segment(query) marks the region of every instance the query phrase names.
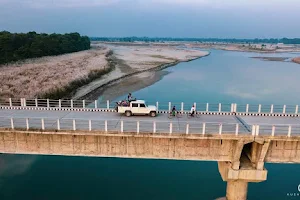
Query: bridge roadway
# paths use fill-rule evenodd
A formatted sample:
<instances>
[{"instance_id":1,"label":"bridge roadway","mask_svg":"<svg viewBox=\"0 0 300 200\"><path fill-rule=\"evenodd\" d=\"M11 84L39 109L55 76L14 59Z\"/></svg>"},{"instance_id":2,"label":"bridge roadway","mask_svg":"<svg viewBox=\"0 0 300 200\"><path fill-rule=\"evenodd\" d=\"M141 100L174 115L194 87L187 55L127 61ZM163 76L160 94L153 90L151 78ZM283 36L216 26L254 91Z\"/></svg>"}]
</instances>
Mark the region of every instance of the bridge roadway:
<instances>
[{"instance_id":1,"label":"bridge roadway","mask_svg":"<svg viewBox=\"0 0 300 200\"><path fill-rule=\"evenodd\" d=\"M120 131L122 122L123 124L123 132L137 132L137 121L139 121L139 132L153 132L153 122L156 122L155 129L157 133L169 133L170 129L170 123L172 123L172 133L186 133L186 124L189 123L189 133L194 134L201 134L203 129L203 123L205 123L205 134L219 133L220 128L220 124L222 124L222 133L236 134L236 124L239 124L238 134L251 134L252 130L252 125L260 125L259 132L260 135L270 135L272 131L272 125L276 126L275 135L287 135L289 126L291 126L291 136L300 135L300 118L296 117L277 117L255 116L216 115L202 115L198 118L187 118L186 114L179 118L168 119L168 114L160 114L154 118L147 116L135 116L127 117L118 113L106 112L65 111L49 111L27 110L0 110L0 128L11 128L11 118L13 118L13 123L15 128L26 128L26 117L28 120L28 124L30 128L42 129L42 124L41 119L44 118L44 125L45 129L57 129L57 121L59 118L60 129L65 130L72 130L74 127L73 120L75 120L76 125L76 130L89 130L89 120L91 120L91 126L92 130L105 130L105 119L107 122L107 127L108 131Z\"/></svg>"}]
</instances>

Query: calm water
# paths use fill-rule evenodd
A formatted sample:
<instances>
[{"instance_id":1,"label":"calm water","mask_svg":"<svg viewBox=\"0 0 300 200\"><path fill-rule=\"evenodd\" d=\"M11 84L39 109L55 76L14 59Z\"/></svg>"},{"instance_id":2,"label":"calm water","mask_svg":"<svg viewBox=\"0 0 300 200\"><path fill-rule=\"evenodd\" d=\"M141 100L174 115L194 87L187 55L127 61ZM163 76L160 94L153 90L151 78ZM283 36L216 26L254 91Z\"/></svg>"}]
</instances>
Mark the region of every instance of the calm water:
<instances>
[{"instance_id":1,"label":"calm water","mask_svg":"<svg viewBox=\"0 0 300 200\"><path fill-rule=\"evenodd\" d=\"M100 158L72 157L53 156L5 155L1 154L0 159L0 199L57 199L128 199L133 200L172 199L211 200L226 195L226 184L221 180L216 162L173 161L163 160L122 159ZM134 92L134 96L153 102L159 101L186 102L238 103L295 104L300 104L299 76L300 72L300 65L288 62L277 62L265 61L249 58L261 54L219 51L213 50L210 56L187 63L182 63L172 68L167 69L168 73L159 81L153 85ZM267 164L268 174L268 180L261 183L250 183L248 196L250 200L269 199L279 200L292 199L299 199L299 197L288 197L287 193L297 192L297 187L300 182L300 165L277 164L279 165ZM273 56L294 57L296 54L262 54L262 56ZM124 96L116 98L121 100Z\"/></svg>"},{"instance_id":2,"label":"calm water","mask_svg":"<svg viewBox=\"0 0 300 200\"><path fill-rule=\"evenodd\" d=\"M170 73L162 78L162 80L151 86L134 92L134 96L145 99L150 102L184 102L191 103L195 102L204 103L215 103L262 104L300 104L300 65L292 62L264 61L250 57L264 56L273 57L295 57L300 55L295 53L265 54L211 50L211 55L191 62L181 63L171 68L165 69ZM117 99L125 98L123 96Z\"/></svg>"}]
</instances>

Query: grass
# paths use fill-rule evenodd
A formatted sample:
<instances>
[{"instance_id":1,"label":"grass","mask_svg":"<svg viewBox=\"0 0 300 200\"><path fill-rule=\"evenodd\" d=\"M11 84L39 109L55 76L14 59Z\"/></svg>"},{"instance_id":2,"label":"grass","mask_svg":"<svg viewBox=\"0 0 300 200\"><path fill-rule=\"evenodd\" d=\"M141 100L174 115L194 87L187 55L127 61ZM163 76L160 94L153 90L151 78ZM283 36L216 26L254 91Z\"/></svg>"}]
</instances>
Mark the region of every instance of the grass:
<instances>
[{"instance_id":1,"label":"grass","mask_svg":"<svg viewBox=\"0 0 300 200\"><path fill-rule=\"evenodd\" d=\"M94 70L89 73L88 76L71 82L66 86L62 88L54 89L46 93L39 95L38 98L43 99L55 99L70 98L75 91L79 88L95 80L100 78L104 75L110 72L115 68L113 67L109 67L103 70Z\"/></svg>"},{"instance_id":2,"label":"grass","mask_svg":"<svg viewBox=\"0 0 300 200\"><path fill-rule=\"evenodd\" d=\"M96 48L91 50L56 56L44 57L36 59L25 60L24 62L13 63L1 66L0 77L0 99L17 98L57 97L62 97L67 96L79 87L101 77L112 70L114 65L113 59L111 59L113 52L103 48Z\"/></svg>"}]
</instances>

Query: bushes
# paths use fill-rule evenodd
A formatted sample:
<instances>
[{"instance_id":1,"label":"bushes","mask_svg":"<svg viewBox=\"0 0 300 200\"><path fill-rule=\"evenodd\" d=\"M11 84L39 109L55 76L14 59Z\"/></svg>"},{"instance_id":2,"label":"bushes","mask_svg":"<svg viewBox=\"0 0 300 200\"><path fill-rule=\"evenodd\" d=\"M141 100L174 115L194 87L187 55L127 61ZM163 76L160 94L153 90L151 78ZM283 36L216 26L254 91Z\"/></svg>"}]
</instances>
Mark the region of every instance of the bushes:
<instances>
[{"instance_id":1,"label":"bushes","mask_svg":"<svg viewBox=\"0 0 300 200\"><path fill-rule=\"evenodd\" d=\"M113 70L113 67L111 67L101 70L94 70L89 73L88 76L81 79L75 80L68 84L69 85L63 88L58 88L48 92L44 94L39 95L38 99L39 98L44 99L58 99L72 96L72 93L76 91L76 89L77 89L99 78Z\"/></svg>"},{"instance_id":2,"label":"bushes","mask_svg":"<svg viewBox=\"0 0 300 200\"><path fill-rule=\"evenodd\" d=\"M110 72L115 69L115 67L116 63L114 62L113 55L113 51L111 50L106 53L106 59L108 62L108 66L103 69L95 69L91 71L90 71L88 75L80 79L75 80L69 83L66 87L60 88L56 88L48 92L39 95L37 98L44 99L58 99L71 97L76 91L79 88L90 83L91 82L102 77L104 75Z\"/></svg>"},{"instance_id":3,"label":"bushes","mask_svg":"<svg viewBox=\"0 0 300 200\"><path fill-rule=\"evenodd\" d=\"M12 33L4 31L0 33L0 64L21 60L29 58L33 58L45 56L57 55L85 50L90 49L90 39L86 36L81 36L77 33L63 34L37 34L36 32L22 33Z\"/></svg>"}]
</instances>

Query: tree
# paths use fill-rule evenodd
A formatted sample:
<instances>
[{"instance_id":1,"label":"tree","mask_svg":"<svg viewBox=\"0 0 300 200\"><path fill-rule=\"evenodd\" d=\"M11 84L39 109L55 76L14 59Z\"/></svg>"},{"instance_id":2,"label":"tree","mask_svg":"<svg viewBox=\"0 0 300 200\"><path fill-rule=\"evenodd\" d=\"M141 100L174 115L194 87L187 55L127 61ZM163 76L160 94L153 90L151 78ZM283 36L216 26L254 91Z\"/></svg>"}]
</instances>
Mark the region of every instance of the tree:
<instances>
[{"instance_id":1,"label":"tree","mask_svg":"<svg viewBox=\"0 0 300 200\"><path fill-rule=\"evenodd\" d=\"M16 61L29 58L34 58L44 56L56 55L73 52L90 49L90 39L86 36L82 36L78 33L63 34L53 34L49 35L44 33L38 35L36 32L22 33L11 33L3 30L0 34L0 64Z\"/></svg>"}]
</instances>

